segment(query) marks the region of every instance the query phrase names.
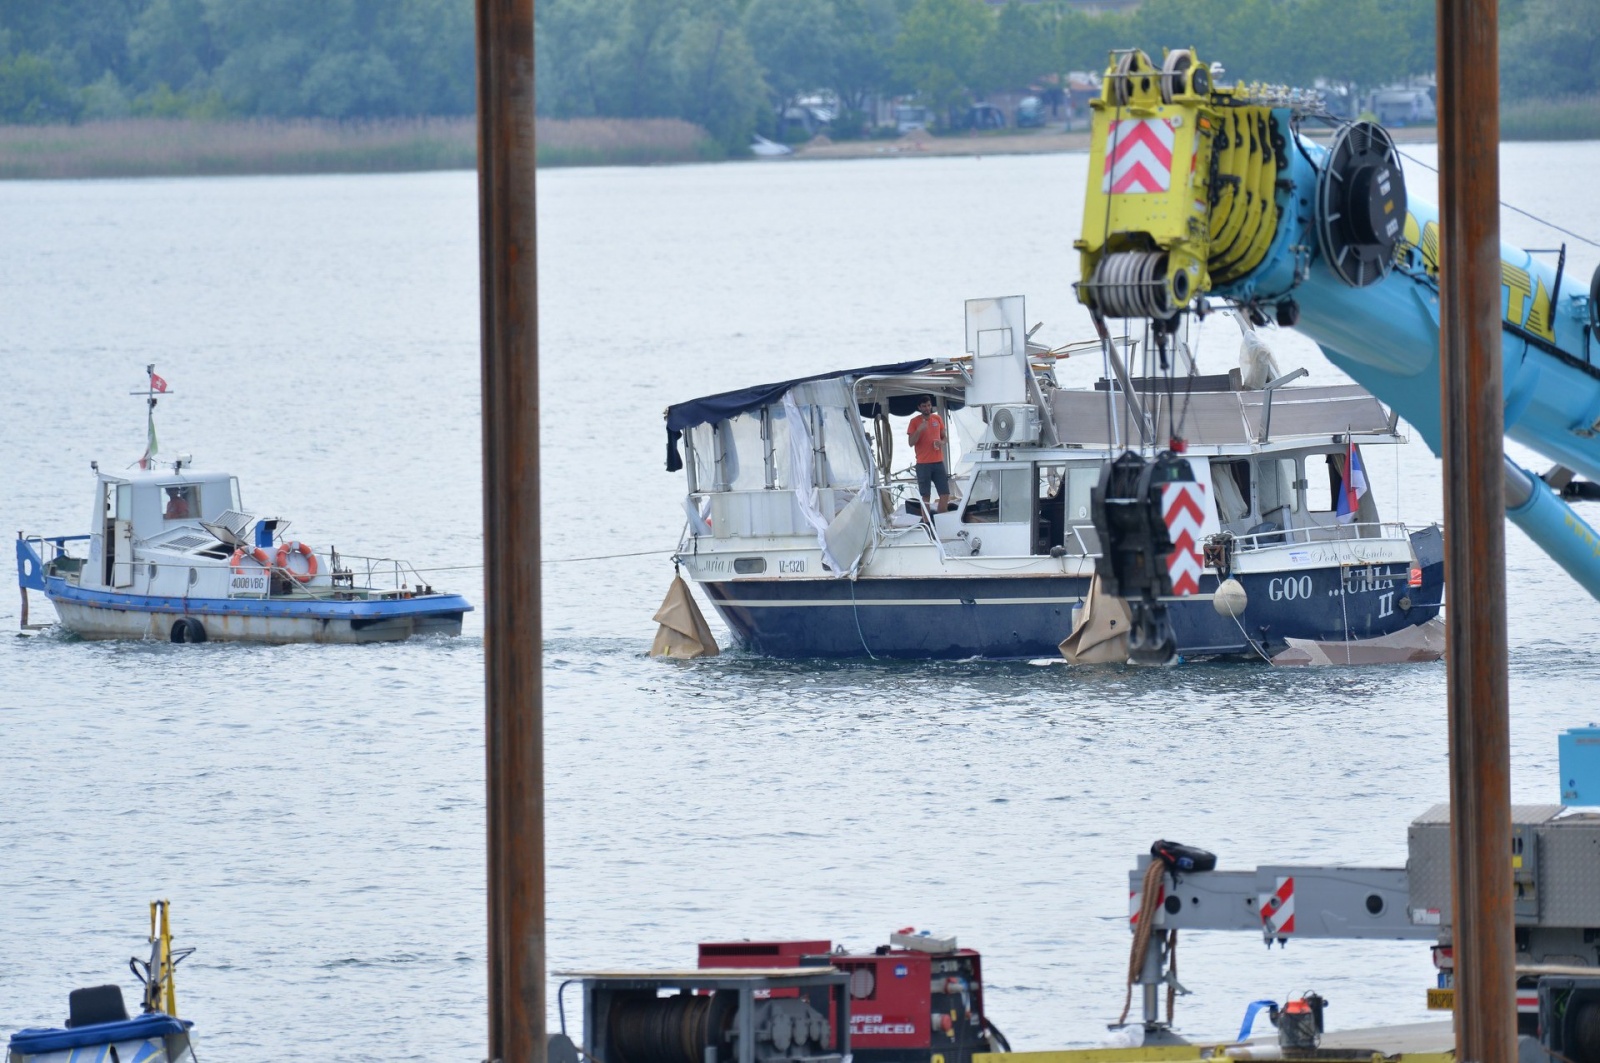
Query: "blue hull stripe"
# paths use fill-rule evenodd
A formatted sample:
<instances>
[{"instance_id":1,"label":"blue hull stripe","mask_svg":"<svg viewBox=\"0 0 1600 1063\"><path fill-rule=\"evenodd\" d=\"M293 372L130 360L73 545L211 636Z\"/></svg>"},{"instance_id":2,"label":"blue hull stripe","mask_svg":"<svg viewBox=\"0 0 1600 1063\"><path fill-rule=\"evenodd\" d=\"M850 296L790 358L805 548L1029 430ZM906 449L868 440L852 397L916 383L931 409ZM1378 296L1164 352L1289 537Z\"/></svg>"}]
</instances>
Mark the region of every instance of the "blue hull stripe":
<instances>
[{"instance_id":1,"label":"blue hull stripe","mask_svg":"<svg viewBox=\"0 0 1600 1063\"><path fill-rule=\"evenodd\" d=\"M59 576L46 579L46 594L54 602L67 602L118 611L194 615L258 616L267 618L370 621L407 617L463 614L474 609L461 595L437 595L375 601L310 601L258 599L224 599L164 597L89 590L72 586Z\"/></svg>"}]
</instances>

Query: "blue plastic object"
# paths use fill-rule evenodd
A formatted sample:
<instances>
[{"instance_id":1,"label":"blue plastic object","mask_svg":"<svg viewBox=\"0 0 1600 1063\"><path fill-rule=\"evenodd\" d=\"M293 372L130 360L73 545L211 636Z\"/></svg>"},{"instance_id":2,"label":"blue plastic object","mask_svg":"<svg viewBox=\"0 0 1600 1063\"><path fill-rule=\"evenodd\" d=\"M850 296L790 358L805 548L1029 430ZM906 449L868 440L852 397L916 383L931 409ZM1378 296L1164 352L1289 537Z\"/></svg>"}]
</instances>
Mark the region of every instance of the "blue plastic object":
<instances>
[{"instance_id":1,"label":"blue plastic object","mask_svg":"<svg viewBox=\"0 0 1600 1063\"><path fill-rule=\"evenodd\" d=\"M18 581L20 588L45 591L44 562L40 555L28 541L19 537L16 542Z\"/></svg>"},{"instance_id":2,"label":"blue plastic object","mask_svg":"<svg viewBox=\"0 0 1600 1063\"><path fill-rule=\"evenodd\" d=\"M27 1055L33 1055L92 1045L101 1045L159 1037L185 1032L194 1023L156 1012L128 1020L62 1029L24 1029L12 1035L9 1046L12 1051Z\"/></svg>"},{"instance_id":3,"label":"blue plastic object","mask_svg":"<svg viewBox=\"0 0 1600 1063\"><path fill-rule=\"evenodd\" d=\"M1600 805L1600 727L1572 728L1558 737L1559 764L1561 779L1561 802L1568 805Z\"/></svg>"},{"instance_id":4,"label":"blue plastic object","mask_svg":"<svg viewBox=\"0 0 1600 1063\"><path fill-rule=\"evenodd\" d=\"M1248 1006L1244 1016L1240 1032L1236 1040L1242 1042L1248 1039L1252 1031L1255 1018L1262 1010L1276 1007L1276 1001L1262 999L1251 1002Z\"/></svg>"}]
</instances>

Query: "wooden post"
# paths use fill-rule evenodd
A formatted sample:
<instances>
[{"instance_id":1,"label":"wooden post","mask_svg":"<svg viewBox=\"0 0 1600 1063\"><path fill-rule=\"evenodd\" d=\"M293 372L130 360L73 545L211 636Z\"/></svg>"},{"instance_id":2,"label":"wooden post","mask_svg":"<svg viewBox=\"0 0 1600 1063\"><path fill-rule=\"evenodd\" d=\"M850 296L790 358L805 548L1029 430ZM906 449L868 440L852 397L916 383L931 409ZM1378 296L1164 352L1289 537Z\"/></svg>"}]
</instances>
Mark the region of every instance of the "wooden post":
<instances>
[{"instance_id":1,"label":"wooden post","mask_svg":"<svg viewBox=\"0 0 1600 1063\"><path fill-rule=\"evenodd\" d=\"M545 971L541 625L535 179L533 0L476 0L479 172L485 598L486 742L488 863L488 1060L504 1063L544 1063L547 1057Z\"/></svg>"},{"instance_id":2,"label":"wooden post","mask_svg":"<svg viewBox=\"0 0 1600 1063\"><path fill-rule=\"evenodd\" d=\"M1516 1059L1516 1034L1504 558L1503 455L1503 406L1498 168L1498 75L1496 0L1438 0L1441 360L1448 634L1448 675L1456 1054L1459 1063L1509 1063Z\"/></svg>"}]
</instances>

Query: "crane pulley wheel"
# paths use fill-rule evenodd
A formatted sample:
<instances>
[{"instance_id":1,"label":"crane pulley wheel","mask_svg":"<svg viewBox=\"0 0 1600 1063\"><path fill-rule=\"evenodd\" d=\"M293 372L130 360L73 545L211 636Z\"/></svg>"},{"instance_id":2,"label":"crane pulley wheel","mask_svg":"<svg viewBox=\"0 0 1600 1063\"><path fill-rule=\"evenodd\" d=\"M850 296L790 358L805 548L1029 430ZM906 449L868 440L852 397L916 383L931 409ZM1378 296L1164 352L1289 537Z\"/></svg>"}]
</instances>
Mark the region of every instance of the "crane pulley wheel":
<instances>
[{"instance_id":1,"label":"crane pulley wheel","mask_svg":"<svg viewBox=\"0 0 1600 1063\"><path fill-rule=\"evenodd\" d=\"M1351 287L1365 287L1385 278L1394 264L1394 248L1403 235L1407 201L1404 178L1396 148L1385 130L1374 123L1356 122L1342 126L1336 134L1318 178L1316 224L1319 246L1329 267L1340 280Z\"/></svg>"},{"instance_id":2,"label":"crane pulley wheel","mask_svg":"<svg viewBox=\"0 0 1600 1063\"><path fill-rule=\"evenodd\" d=\"M1199 95L1209 91L1209 75L1205 68L1195 68L1193 53L1188 49L1170 51L1163 64L1160 84L1162 102L1171 105L1176 97L1189 90L1190 69L1194 69L1193 77L1194 83L1193 91Z\"/></svg>"}]
</instances>

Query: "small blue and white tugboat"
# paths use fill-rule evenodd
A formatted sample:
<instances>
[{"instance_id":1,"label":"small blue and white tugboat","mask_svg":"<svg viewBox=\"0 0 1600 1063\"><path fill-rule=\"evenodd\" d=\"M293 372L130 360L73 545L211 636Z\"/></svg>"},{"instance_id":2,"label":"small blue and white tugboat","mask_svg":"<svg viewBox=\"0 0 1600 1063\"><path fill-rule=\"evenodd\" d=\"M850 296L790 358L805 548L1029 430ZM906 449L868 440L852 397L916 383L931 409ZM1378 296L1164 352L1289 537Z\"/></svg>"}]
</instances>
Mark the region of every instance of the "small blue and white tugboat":
<instances>
[{"instance_id":1,"label":"small blue and white tugboat","mask_svg":"<svg viewBox=\"0 0 1600 1063\"><path fill-rule=\"evenodd\" d=\"M130 966L143 983L143 1007L140 1015L129 1018L121 987L111 984L73 990L69 995L69 1016L64 1028L32 1028L19 1031L10 1037L6 1063L194 1063L192 1021L178 1018L173 977L174 968L194 950L172 950L168 901L151 902L150 959L130 959Z\"/></svg>"},{"instance_id":2,"label":"small blue and white tugboat","mask_svg":"<svg viewBox=\"0 0 1600 1063\"><path fill-rule=\"evenodd\" d=\"M1094 590L1099 544L1090 501L1104 465L1127 446L1152 450L1177 436L1204 499L1187 527L1194 593L1167 599L1178 650L1185 657L1274 657L1296 640L1352 643L1398 635L1438 617L1443 597L1442 539L1437 526L1414 530L1381 519L1362 464L1362 448L1402 442L1393 413L1357 385L1288 387L1303 371L1280 376L1248 324L1242 368L1225 375L1117 375L1089 390L1057 387L1055 361L1074 353L1099 355L1102 343L1051 350L1027 341L1021 296L968 302L967 355L839 371L700 398L667 408L668 469L686 471L688 524L673 560L700 586L743 647L777 657L1035 658L1062 653L1079 663L1126 658L1113 644L1097 655L1084 643L1116 642L1128 626ZM894 461L895 441L908 435L904 417L927 405L959 428L937 459L949 481L925 515L916 468ZM1109 618L1101 632L1092 631L1095 610Z\"/></svg>"},{"instance_id":3,"label":"small blue and white tugboat","mask_svg":"<svg viewBox=\"0 0 1600 1063\"><path fill-rule=\"evenodd\" d=\"M459 594L437 592L409 562L324 551L285 536L287 521L250 514L244 508L237 478L226 472L195 470L187 456L164 462L156 459L153 414L156 397L168 389L150 366L148 446L137 468L114 474L94 464L95 482L89 533L59 536L19 535L16 549L25 627L30 589L43 592L54 605L63 627L86 639L157 639L185 643L219 640L282 643L305 642L356 643L402 640L414 635L458 635L471 605Z\"/></svg>"}]
</instances>

